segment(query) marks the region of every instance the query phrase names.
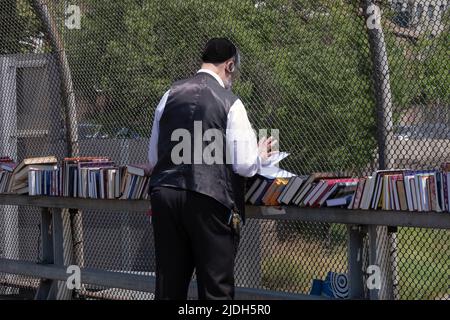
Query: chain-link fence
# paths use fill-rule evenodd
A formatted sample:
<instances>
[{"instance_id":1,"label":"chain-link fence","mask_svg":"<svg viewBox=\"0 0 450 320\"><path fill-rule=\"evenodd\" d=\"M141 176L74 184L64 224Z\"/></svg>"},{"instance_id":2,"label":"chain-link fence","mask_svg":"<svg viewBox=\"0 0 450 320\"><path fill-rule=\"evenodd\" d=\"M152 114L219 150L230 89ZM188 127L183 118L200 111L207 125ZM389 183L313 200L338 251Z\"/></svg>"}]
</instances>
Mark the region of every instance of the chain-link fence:
<instances>
[{"instance_id":1,"label":"chain-link fence","mask_svg":"<svg viewBox=\"0 0 450 320\"><path fill-rule=\"evenodd\" d=\"M0 115L2 121L0 153L20 161L26 157L54 154L59 158L69 155L106 155L119 164L145 162L153 112L160 98L173 81L194 74L199 67L201 46L212 36L226 36L236 43L242 53L242 71L234 89L244 103L254 128L280 129L280 148L292 154L282 162L285 168L299 174L321 171L349 171L356 175L368 174L378 168L436 168L450 157L449 1L437 0L346 1L342 0L172 0L168 1L138 0L109 1L103 0L1 0L0 7ZM238 285L294 292L309 293L313 278L324 278L328 271L347 272L345 226L337 224L250 220L245 228L236 267ZM144 214L112 214L85 210L82 215L84 242L84 265L112 270L153 273L152 226ZM448 299L448 231L401 228L394 233L398 265L394 278L400 299ZM14 206L0 206L0 257L36 261L41 259L39 210ZM27 293L39 282L21 277L3 274L0 287L6 293ZM80 295L90 298L152 298L143 294L87 286ZM377 19L373 3L381 9L381 24Z\"/></svg>"}]
</instances>

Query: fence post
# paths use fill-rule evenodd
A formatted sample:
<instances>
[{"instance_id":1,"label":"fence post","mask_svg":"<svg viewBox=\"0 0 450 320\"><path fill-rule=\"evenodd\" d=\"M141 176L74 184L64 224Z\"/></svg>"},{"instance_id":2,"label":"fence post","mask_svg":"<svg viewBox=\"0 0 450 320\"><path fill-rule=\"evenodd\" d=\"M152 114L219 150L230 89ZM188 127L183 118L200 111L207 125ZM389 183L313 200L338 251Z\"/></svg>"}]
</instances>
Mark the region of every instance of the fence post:
<instances>
[{"instance_id":1,"label":"fence post","mask_svg":"<svg viewBox=\"0 0 450 320\"><path fill-rule=\"evenodd\" d=\"M383 169L387 168L391 165L390 158L389 144L392 140L392 97L390 83L388 58L385 40L383 30L381 24L381 13L379 7L375 5L375 1L371 0L363 0L363 5L364 15L366 19L366 25L372 61L374 90L376 109L377 136L378 152L379 169ZM389 266L390 254L396 251L396 242L390 242L386 227L378 226L375 231L373 225L369 229L369 238L371 249L369 250L375 257L370 264L380 263L381 272L384 285L392 282L392 266ZM387 299L392 298L392 288L389 290L382 290L376 298ZM376 294L371 291L371 299ZM375 19L372 22L368 19ZM376 248L371 246L376 244Z\"/></svg>"},{"instance_id":2,"label":"fence post","mask_svg":"<svg viewBox=\"0 0 450 320\"><path fill-rule=\"evenodd\" d=\"M353 225L347 225L348 241L348 267L349 289L349 299L364 299L364 283L363 260L363 246L364 234L361 229L361 226Z\"/></svg>"},{"instance_id":3,"label":"fence post","mask_svg":"<svg viewBox=\"0 0 450 320\"><path fill-rule=\"evenodd\" d=\"M0 127L0 150L2 155L9 154L13 159L17 160L18 149L17 142L17 114L16 91L16 59L12 57L0 57L0 119L2 124ZM5 258L14 259L19 259L19 211L18 206L2 206L1 211L3 212L1 222L1 226L3 230L3 246L2 250ZM5 288L4 294L11 294L19 292L13 288ZM6 275L7 279L12 280L13 275Z\"/></svg>"},{"instance_id":4,"label":"fence post","mask_svg":"<svg viewBox=\"0 0 450 320\"><path fill-rule=\"evenodd\" d=\"M54 251L53 247L52 226L52 217L49 208L41 208L41 222L40 229L41 235L42 257L41 263L46 264L54 264ZM55 291L52 289L55 285L55 281L48 279L41 279L39 286L35 295L35 299L40 300L51 298L50 294Z\"/></svg>"}]
</instances>

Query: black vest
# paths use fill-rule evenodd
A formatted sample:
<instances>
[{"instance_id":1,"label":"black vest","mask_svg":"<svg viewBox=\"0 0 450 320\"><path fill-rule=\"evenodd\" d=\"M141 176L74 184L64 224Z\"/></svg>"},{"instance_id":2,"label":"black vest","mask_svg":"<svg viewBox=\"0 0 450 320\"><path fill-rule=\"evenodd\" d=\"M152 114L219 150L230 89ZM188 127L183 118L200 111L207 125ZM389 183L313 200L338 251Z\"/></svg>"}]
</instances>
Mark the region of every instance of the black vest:
<instances>
[{"instance_id":1,"label":"black vest","mask_svg":"<svg viewBox=\"0 0 450 320\"><path fill-rule=\"evenodd\" d=\"M159 123L158 160L150 179L150 188L158 186L166 186L179 188L196 192L212 197L231 210L235 208L244 218L244 179L233 172L231 163L227 164L226 159L226 132L228 112L233 104L238 98L228 90L222 87L214 77L206 73L198 73L192 78L175 82L172 86L162 115ZM194 140L194 121L201 121L202 127L202 134L209 129L214 129L221 134L223 148L222 153L223 158L221 164L206 164L201 158L202 164L194 164L194 148L196 144ZM172 150L181 140L171 141L172 132L177 129L186 129L191 136L190 163L174 164L171 157ZM212 142L201 139L201 151ZM200 144L197 140L197 149Z\"/></svg>"}]
</instances>

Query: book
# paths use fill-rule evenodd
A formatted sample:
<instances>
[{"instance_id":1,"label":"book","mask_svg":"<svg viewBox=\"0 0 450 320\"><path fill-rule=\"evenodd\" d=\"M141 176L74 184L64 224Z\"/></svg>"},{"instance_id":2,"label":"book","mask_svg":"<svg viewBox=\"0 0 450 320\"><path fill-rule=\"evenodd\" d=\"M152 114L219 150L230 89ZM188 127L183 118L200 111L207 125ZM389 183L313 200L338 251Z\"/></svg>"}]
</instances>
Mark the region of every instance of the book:
<instances>
[{"instance_id":1,"label":"book","mask_svg":"<svg viewBox=\"0 0 450 320\"><path fill-rule=\"evenodd\" d=\"M18 164L14 169L9 180L7 189L9 193L10 192L19 194L28 193L28 172L31 165L38 169L42 166L47 165L57 165L57 160L55 156L44 156L46 157L41 157L27 158Z\"/></svg>"},{"instance_id":2,"label":"book","mask_svg":"<svg viewBox=\"0 0 450 320\"><path fill-rule=\"evenodd\" d=\"M270 205L274 206L279 204L277 200L283 189L287 184L289 180L288 178L278 178L273 181L271 185L262 199L262 203L265 205Z\"/></svg>"},{"instance_id":3,"label":"book","mask_svg":"<svg viewBox=\"0 0 450 320\"><path fill-rule=\"evenodd\" d=\"M253 193L254 193L260 184L263 180L263 178L257 177L257 178L252 180L253 182L250 187L247 191L245 195L245 202L248 202Z\"/></svg>"},{"instance_id":4,"label":"book","mask_svg":"<svg viewBox=\"0 0 450 320\"><path fill-rule=\"evenodd\" d=\"M79 163L88 163L92 162L96 163L103 162L107 162L111 160L107 157L99 156L84 156L82 157L67 157L63 159L62 163L62 167L60 179L60 191L63 196L70 197L76 197L80 195L80 190L83 188L87 188L87 180L83 180L87 179L86 172L82 180L81 174L79 171ZM82 194L83 197L87 197L87 192L87 191Z\"/></svg>"},{"instance_id":5,"label":"book","mask_svg":"<svg viewBox=\"0 0 450 320\"><path fill-rule=\"evenodd\" d=\"M327 207L345 206L350 204L352 198L352 194L341 197L332 199L328 199L326 202Z\"/></svg>"},{"instance_id":6,"label":"book","mask_svg":"<svg viewBox=\"0 0 450 320\"><path fill-rule=\"evenodd\" d=\"M375 186L375 172L373 175L368 177L365 184L362 197L360 201L360 209L367 210L368 210L370 205Z\"/></svg>"},{"instance_id":7,"label":"book","mask_svg":"<svg viewBox=\"0 0 450 320\"><path fill-rule=\"evenodd\" d=\"M308 178L308 176L298 176L291 178L288 185L285 189L285 193L281 195L281 199L278 199L279 202L283 204L289 205L293 199L295 195L303 184Z\"/></svg>"},{"instance_id":8,"label":"book","mask_svg":"<svg viewBox=\"0 0 450 320\"><path fill-rule=\"evenodd\" d=\"M150 165L148 164L130 164L132 165L127 165L126 168L128 173L140 176L150 176L152 169Z\"/></svg>"},{"instance_id":9,"label":"book","mask_svg":"<svg viewBox=\"0 0 450 320\"><path fill-rule=\"evenodd\" d=\"M367 177L364 177L359 180L355 195L354 203L353 204L352 209L359 209L365 184L367 180Z\"/></svg>"},{"instance_id":10,"label":"book","mask_svg":"<svg viewBox=\"0 0 450 320\"><path fill-rule=\"evenodd\" d=\"M264 179L261 183L260 185L252 196L249 200L250 203L254 205L259 205L262 197L267 190L270 186L273 180L274 179Z\"/></svg>"},{"instance_id":11,"label":"book","mask_svg":"<svg viewBox=\"0 0 450 320\"><path fill-rule=\"evenodd\" d=\"M294 199L294 204L299 205L304 199L307 195L308 191L311 189L312 192L311 185L313 183L317 183L318 180L326 178L348 178L349 176L340 173L320 172L316 172L309 175L309 176L307 180L303 183Z\"/></svg>"},{"instance_id":12,"label":"book","mask_svg":"<svg viewBox=\"0 0 450 320\"><path fill-rule=\"evenodd\" d=\"M409 209L406 197L406 193L404 183L404 179L398 179L396 182L398 194L399 206L400 207L399 210L405 211Z\"/></svg>"},{"instance_id":13,"label":"book","mask_svg":"<svg viewBox=\"0 0 450 320\"><path fill-rule=\"evenodd\" d=\"M339 197L345 194L352 194L355 192L358 181L358 178L340 178L336 179L324 179L324 185L318 191L315 196L314 195L308 204L312 207L320 207L328 198L333 197L331 198ZM333 192L329 191L333 188Z\"/></svg>"}]
</instances>

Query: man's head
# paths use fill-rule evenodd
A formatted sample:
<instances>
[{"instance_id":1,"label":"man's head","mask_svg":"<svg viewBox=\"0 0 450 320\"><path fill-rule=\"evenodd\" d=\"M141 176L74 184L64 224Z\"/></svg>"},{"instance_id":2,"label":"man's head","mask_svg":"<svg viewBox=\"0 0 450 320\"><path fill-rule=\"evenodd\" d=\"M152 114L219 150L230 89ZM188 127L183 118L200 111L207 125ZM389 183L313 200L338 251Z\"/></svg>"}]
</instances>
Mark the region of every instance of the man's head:
<instances>
[{"instance_id":1,"label":"man's head","mask_svg":"<svg viewBox=\"0 0 450 320\"><path fill-rule=\"evenodd\" d=\"M224 83L226 88L231 89L232 83L237 74L240 64L240 55L238 50L234 44L229 40L225 38L211 38L206 44L202 54L202 68L212 70L220 76Z\"/></svg>"}]
</instances>

